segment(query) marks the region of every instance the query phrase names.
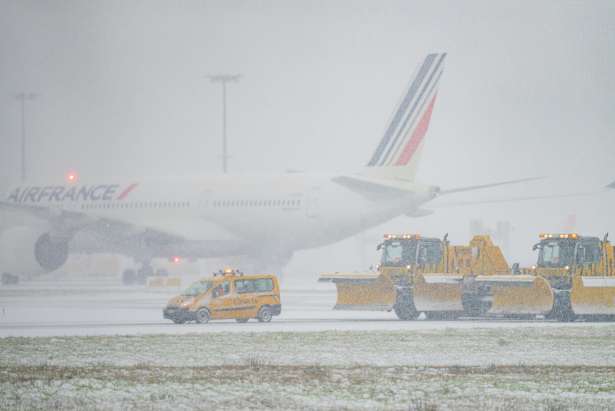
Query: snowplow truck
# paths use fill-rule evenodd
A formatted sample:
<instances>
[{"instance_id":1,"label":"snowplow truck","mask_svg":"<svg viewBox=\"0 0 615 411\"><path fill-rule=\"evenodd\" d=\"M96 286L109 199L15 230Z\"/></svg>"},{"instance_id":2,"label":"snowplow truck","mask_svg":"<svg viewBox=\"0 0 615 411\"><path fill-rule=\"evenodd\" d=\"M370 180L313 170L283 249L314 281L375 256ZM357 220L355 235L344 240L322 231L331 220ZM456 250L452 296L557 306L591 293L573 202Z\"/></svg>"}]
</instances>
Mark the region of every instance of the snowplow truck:
<instances>
[{"instance_id":1,"label":"snowplow truck","mask_svg":"<svg viewBox=\"0 0 615 411\"><path fill-rule=\"evenodd\" d=\"M534 249L539 251L537 264L529 269L510 268L499 247L495 246L488 236L475 236L467 246L450 245L446 237L442 240L406 234L402 235L386 235L383 243L377 247L382 250L381 264L377 272L365 273L342 273L322 274L319 280L334 282L337 288L337 301L335 309L374 310L394 311L401 320L415 319L422 311L430 319L451 319L463 316L473 317L498 316L518 318L542 316L568 322L579 316L594 316L611 319L615 312L615 271L613 258L614 250L605 237L602 241L595 237L582 237L576 234L543 234Z\"/></svg>"},{"instance_id":2,"label":"snowplow truck","mask_svg":"<svg viewBox=\"0 0 615 411\"><path fill-rule=\"evenodd\" d=\"M534 245L534 250L538 250L537 264L521 272L537 277L542 278L549 283L553 296L553 302L547 316L562 321L571 321L578 317L615 320L615 271L614 248L608 240L608 234L601 240L597 237L584 236L573 234L539 234L540 241Z\"/></svg>"},{"instance_id":3,"label":"snowplow truck","mask_svg":"<svg viewBox=\"0 0 615 411\"><path fill-rule=\"evenodd\" d=\"M520 315L545 314L551 310L550 304L553 298L548 282L532 274L513 274L499 247L493 244L489 236L482 235L474 236L468 245L451 245L447 239L429 238L414 234L387 235L378 248L382 250L381 262L377 272L363 273L330 273L321 275L318 281L335 283L337 288L337 301L334 309L345 310L371 310L394 311L401 320L415 320L422 311L428 318L451 319L463 316L474 317L493 314ZM532 304L523 304L526 299Z\"/></svg>"}]
</instances>

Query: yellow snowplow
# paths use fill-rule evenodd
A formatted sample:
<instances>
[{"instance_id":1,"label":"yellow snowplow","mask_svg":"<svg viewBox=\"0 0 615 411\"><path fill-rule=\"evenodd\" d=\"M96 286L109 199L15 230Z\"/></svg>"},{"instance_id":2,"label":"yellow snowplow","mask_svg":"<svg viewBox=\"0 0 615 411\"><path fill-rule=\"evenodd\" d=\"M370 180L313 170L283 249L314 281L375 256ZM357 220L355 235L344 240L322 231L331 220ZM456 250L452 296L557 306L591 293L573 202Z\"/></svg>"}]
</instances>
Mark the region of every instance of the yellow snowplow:
<instances>
[{"instance_id":1,"label":"yellow snowplow","mask_svg":"<svg viewBox=\"0 0 615 411\"><path fill-rule=\"evenodd\" d=\"M541 277L548 281L554 294L554 301L549 317L564 321L573 321L577 316L599 317L615 319L615 268L614 249L608 240L608 234L601 240L597 237L581 236L577 234L541 234L539 243L534 246L534 250L539 250L537 264L530 269L524 271L536 277Z\"/></svg>"},{"instance_id":2,"label":"yellow snowplow","mask_svg":"<svg viewBox=\"0 0 615 411\"><path fill-rule=\"evenodd\" d=\"M328 281L337 284L338 300L335 309L376 310L394 311L401 320L415 319L423 311L428 318L455 318L460 316L509 315L547 315L552 309L554 297L548 282L544 278L529 274L513 274L500 249L493 244L489 236L475 236L468 245L450 245L447 239L427 238L416 235L386 235L383 243L377 247L382 250L381 264L377 273L337 273L321 275L319 281Z\"/></svg>"},{"instance_id":3,"label":"yellow snowplow","mask_svg":"<svg viewBox=\"0 0 615 411\"><path fill-rule=\"evenodd\" d=\"M539 243L533 247L539 251L537 264L529 269L510 269L501 251L488 236L475 236L467 246L450 245L446 237L442 240L406 234L402 235L386 235L383 243L377 247L382 250L382 257L378 272L362 273L337 273L321 275L319 280L336 283L338 300L335 309L374 310L394 311L401 320L415 319L423 311L428 318L455 318L463 315L472 317L495 316L515 317L539 315L563 321L570 321L579 316L615 319L615 266L614 249L605 236L602 241L596 237L586 237L575 234L541 234Z\"/></svg>"}]
</instances>

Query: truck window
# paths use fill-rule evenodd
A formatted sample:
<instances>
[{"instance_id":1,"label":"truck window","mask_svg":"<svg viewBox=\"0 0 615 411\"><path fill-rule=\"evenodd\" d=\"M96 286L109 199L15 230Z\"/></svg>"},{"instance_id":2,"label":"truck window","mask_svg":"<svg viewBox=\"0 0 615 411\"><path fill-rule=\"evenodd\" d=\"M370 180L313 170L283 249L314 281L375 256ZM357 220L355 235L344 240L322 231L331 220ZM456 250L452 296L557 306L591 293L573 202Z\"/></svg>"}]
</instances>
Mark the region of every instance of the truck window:
<instances>
[{"instance_id":1,"label":"truck window","mask_svg":"<svg viewBox=\"0 0 615 411\"><path fill-rule=\"evenodd\" d=\"M586 264L599 263L601 256L601 251L600 244L596 242L589 242L585 243L581 243L577 250L577 264Z\"/></svg>"},{"instance_id":2,"label":"truck window","mask_svg":"<svg viewBox=\"0 0 615 411\"><path fill-rule=\"evenodd\" d=\"M442 250L440 242L426 242L421 245L419 255L418 264L423 265L431 265L438 264L442 257Z\"/></svg>"},{"instance_id":3,"label":"truck window","mask_svg":"<svg viewBox=\"0 0 615 411\"><path fill-rule=\"evenodd\" d=\"M417 242L413 240L407 241L409 240L396 240L385 242L381 263L385 266L403 266L414 263L416 259L416 250Z\"/></svg>"},{"instance_id":4,"label":"truck window","mask_svg":"<svg viewBox=\"0 0 615 411\"><path fill-rule=\"evenodd\" d=\"M544 267L562 267L573 264L574 244L567 240L551 240L549 241L544 241L539 245L540 252L538 265Z\"/></svg>"}]
</instances>

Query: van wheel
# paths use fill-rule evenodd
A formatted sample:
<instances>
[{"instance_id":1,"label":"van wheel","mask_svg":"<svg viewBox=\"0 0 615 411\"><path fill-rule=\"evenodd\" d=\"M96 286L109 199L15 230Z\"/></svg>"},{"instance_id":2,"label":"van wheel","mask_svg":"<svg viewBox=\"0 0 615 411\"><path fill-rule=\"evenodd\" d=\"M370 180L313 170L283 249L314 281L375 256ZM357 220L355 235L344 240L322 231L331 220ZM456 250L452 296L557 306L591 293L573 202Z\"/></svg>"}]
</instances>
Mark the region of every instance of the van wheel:
<instances>
[{"instance_id":1,"label":"van wheel","mask_svg":"<svg viewBox=\"0 0 615 411\"><path fill-rule=\"evenodd\" d=\"M210 319L210 315L208 310L205 308L200 308L196 313L196 322L202 324L208 323Z\"/></svg>"},{"instance_id":2,"label":"van wheel","mask_svg":"<svg viewBox=\"0 0 615 411\"><path fill-rule=\"evenodd\" d=\"M259 312L257 316L257 320L260 322L270 322L272 319L272 315L273 317L271 310L267 307L262 307Z\"/></svg>"},{"instance_id":3,"label":"van wheel","mask_svg":"<svg viewBox=\"0 0 615 411\"><path fill-rule=\"evenodd\" d=\"M249 319L247 318L238 318L237 317L236 322L241 323L247 323Z\"/></svg>"}]
</instances>

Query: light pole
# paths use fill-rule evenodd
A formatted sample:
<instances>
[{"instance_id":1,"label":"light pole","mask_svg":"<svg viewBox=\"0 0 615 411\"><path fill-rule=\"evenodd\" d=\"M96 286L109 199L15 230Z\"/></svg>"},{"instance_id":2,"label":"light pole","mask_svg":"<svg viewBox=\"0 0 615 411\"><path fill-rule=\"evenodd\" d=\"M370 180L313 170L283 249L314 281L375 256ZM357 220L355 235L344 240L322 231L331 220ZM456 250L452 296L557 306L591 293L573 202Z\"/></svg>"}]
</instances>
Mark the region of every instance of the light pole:
<instances>
[{"instance_id":1,"label":"light pole","mask_svg":"<svg viewBox=\"0 0 615 411\"><path fill-rule=\"evenodd\" d=\"M26 115L25 111L26 101L30 101L35 99L37 95L35 93L27 92L21 92L15 95L15 97L20 102L21 108L21 180L23 184L26 180L27 176L26 159Z\"/></svg>"},{"instance_id":2,"label":"light pole","mask_svg":"<svg viewBox=\"0 0 615 411\"><path fill-rule=\"evenodd\" d=\"M223 173L227 174L227 162L229 157L227 151L226 119L226 87L227 83L238 82L241 77L241 74L217 74L213 75L207 75L211 82L217 83L221 83L222 87L222 102L223 106L222 119L222 165Z\"/></svg>"}]
</instances>

